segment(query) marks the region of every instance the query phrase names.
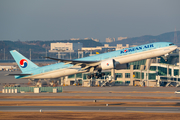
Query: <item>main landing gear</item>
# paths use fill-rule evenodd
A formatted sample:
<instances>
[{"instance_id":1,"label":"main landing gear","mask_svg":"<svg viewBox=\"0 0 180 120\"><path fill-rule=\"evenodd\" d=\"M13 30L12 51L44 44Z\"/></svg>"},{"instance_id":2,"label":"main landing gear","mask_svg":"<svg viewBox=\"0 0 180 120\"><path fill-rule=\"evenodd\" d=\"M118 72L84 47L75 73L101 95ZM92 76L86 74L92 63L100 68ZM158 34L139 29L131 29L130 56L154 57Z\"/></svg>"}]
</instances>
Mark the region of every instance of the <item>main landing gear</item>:
<instances>
[{"instance_id":1,"label":"main landing gear","mask_svg":"<svg viewBox=\"0 0 180 120\"><path fill-rule=\"evenodd\" d=\"M102 77L106 74L104 73L93 73L95 74L91 74L87 76L87 79L96 78L97 79Z\"/></svg>"}]
</instances>

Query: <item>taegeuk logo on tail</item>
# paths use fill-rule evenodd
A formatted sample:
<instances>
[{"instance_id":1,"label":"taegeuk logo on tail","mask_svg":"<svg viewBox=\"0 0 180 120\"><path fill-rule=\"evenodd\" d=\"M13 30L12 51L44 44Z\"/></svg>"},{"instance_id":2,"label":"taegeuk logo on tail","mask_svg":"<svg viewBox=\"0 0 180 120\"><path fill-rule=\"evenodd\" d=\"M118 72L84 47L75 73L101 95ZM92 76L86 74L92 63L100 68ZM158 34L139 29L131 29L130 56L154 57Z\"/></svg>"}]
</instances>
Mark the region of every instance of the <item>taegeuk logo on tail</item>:
<instances>
[{"instance_id":1,"label":"taegeuk logo on tail","mask_svg":"<svg viewBox=\"0 0 180 120\"><path fill-rule=\"evenodd\" d=\"M20 65L22 68L26 68L28 65L28 61L25 59L21 59L20 61Z\"/></svg>"}]
</instances>

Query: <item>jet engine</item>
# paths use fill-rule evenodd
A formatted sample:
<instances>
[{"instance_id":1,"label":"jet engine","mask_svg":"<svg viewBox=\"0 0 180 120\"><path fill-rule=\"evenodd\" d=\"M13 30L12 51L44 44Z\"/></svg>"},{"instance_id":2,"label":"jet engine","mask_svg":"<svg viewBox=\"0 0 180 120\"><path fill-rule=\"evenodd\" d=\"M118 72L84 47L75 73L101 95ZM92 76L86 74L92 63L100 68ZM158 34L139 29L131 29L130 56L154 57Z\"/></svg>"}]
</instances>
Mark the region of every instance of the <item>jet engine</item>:
<instances>
[{"instance_id":1,"label":"jet engine","mask_svg":"<svg viewBox=\"0 0 180 120\"><path fill-rule=\"evenodd\" d=\"M115 62L115 60L113 59L109 59L102 61L100 65L100 68L103 70L112 69L116 67Z\"/></svg>"}]
</instances>

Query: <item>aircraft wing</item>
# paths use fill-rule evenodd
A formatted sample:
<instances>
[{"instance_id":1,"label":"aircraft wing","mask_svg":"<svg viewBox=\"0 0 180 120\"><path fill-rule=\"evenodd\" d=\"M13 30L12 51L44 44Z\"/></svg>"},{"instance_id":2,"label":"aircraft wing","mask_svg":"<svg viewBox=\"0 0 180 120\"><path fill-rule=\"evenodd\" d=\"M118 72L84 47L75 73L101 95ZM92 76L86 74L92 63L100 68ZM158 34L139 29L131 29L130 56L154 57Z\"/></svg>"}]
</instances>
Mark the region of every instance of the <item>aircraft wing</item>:
<instances>
[{"instance_id":1,"label":"aircraft wing","mask_svg":"<svg viewBox=\"0 0 180 120\"><path fill-rule=\"evenodd\" d=\"M24 76L31 75L33 74L7 74L4 76L17 76L15 75L20 76Z\"/></svg>"},{"instance_id":2,"label":"aircraft wing","mask_svg":"<svg viewBox=\"0 0 180 120\"><path fill-rule=\"evenodd\" d=\"M59 61L62 62L64 62L66 64L72 64L76 66L81 66L82 70L81 68L82 71L88 69L93 68L91 67L95 68L93 67L98 66L100 61L88 61L76 60L64 59L60 59L48 57L44 57L46 58Z\"/></svg>"},{"instance_id":3,"label":"aircraft wing","mask_svg":"<svg viewBox=\"0 0 180 120\"><path fill-rule=\"evenodd\" d=\"M44 57L46 58L59 61L62 62L64 62L66 64L74 64L72 65L81 64L91 64L101 62L99 61L84 61L78 60L64 59L60 59L48 57Z\"/></svg>"}]
</instances>

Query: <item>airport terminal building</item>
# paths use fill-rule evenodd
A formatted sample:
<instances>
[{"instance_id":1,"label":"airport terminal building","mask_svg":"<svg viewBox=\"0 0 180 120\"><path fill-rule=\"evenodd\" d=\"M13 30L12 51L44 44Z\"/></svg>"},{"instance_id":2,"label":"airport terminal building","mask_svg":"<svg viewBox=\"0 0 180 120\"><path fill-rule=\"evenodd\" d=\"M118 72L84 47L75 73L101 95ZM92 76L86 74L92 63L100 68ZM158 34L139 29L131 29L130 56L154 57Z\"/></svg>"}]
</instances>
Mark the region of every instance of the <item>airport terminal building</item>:
<instances>
[{"instance_id":1,"label":"airport terminal building","mask_svg":"<svg viewBox=\"0 0 180 120\"><path fill-rule=\"evenodd\" d=\"M118 66L116 66L116 69L106 70L108 71L102 71L103 75L102 76L97 78L96 75L99 74L95 72L93 76L89 73L80 73L73 75L67 76L63 78L61 78L61 84L64 85L75 85L92 86L108 86L106 85L113 86L130 86L147 86L151 87L168 86L176 86L176 87L180 85L179 68L180 70L179 63L179 51L176 51L172 53L166 58L163 56L158 57L139 61L133 62L126 64L122 64ZM88 77L91 76L90 78Z\"/></svg>"}]
</instances>

